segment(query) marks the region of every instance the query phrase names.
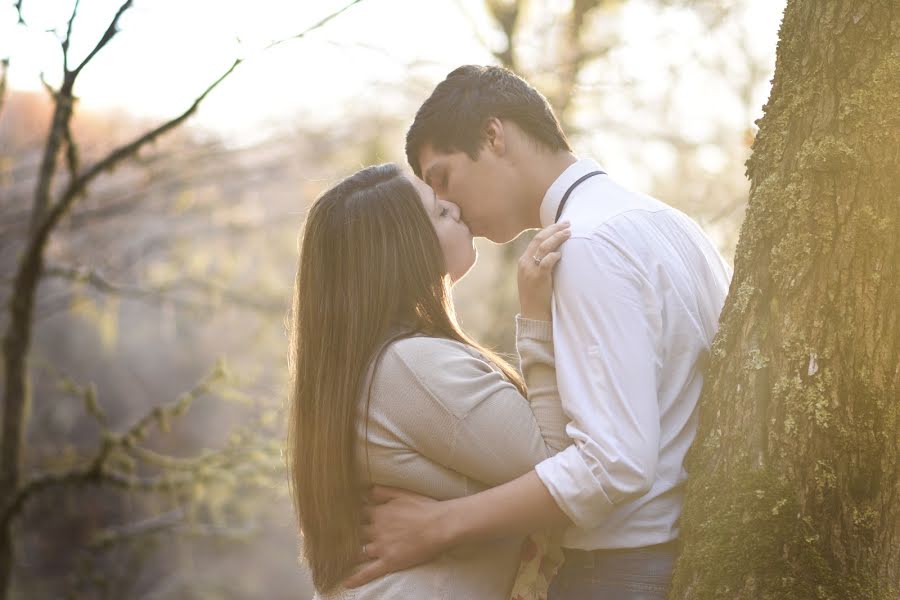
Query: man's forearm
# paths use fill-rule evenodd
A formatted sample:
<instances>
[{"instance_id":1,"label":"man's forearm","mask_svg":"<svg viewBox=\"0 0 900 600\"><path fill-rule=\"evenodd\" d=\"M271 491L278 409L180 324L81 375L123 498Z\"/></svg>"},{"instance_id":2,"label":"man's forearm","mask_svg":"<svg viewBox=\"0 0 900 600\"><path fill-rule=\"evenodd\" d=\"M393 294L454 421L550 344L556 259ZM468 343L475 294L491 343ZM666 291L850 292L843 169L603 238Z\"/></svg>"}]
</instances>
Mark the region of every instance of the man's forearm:
<instances>
[{"instance_id":1,"label":"man's forearm","mask_svg":"<svg viewBox=\"0 0 900 600\"><path fill-rule=\"evenodd\" d=\"M483 541L555 527L571 526L571 521L559 508L534 470L514 480L474 495L441 502L400 489L375 486L369 493L369 503L365 508L368 524L363 526L363 545L360 553L366 558L355 572L345 580L344 585L350 588L357 587L387 574L419 564L458 544Z\"/></svg>"},{"instance_id":2,"label":"man's forearm","mask_svg":"<svg viewBox=\"0 0 900 600\"><path fill-rule=\"evenodd\" d=\"M572 522L558 506L534 470L512 481L476 494L442 502L442 514L437 523L446 547L464 543L483 541L518 534L527 534L541 529L571 526Z\"/></svg>"}]
</instances>

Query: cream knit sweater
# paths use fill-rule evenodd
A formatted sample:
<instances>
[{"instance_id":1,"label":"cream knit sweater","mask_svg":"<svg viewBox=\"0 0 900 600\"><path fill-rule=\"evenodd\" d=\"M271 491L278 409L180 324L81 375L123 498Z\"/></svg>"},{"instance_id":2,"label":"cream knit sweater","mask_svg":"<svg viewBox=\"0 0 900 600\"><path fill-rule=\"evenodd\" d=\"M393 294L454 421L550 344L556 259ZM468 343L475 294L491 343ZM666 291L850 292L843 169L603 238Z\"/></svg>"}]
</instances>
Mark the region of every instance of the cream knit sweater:
<instances>
[{"instance_id":1,"label":"cream knit sweater","mask_svg":"<svg viewBox=\"0 0 900 600\"><path fill-rule=\"evenodd\" d=\"M550 323L518 318L517 323L517 345L521 367L529 391L527 400L475 349L451 340L420 336L398 340L387 348L373 375L367 425L361 411L359 445L363 478L377 484L398 487L439 499L448 499L473 494L525 474L538 463L571 443L564 430L568 420L562 411L557 391ZM326 600L385 600L390 599L433 600L506 600L520 561L521 536L470 547L459 547L426 564L383 577L360 588L316 597ZM365 397L360 404L364 412Z\"/></svg>"}]
</instances>

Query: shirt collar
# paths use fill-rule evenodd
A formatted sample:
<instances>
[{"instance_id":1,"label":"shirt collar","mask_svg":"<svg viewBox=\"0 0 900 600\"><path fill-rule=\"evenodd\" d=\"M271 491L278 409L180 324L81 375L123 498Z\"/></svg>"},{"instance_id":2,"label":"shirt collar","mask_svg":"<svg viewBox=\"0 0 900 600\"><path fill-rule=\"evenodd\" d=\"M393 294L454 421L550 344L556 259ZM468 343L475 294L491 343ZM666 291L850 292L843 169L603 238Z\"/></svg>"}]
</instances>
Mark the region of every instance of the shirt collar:
<instances>
[{"instance_id":1,"label":"shirt collar","mask_svg":"<svg viewBox=\"0 0 900 600\"><path fill-rule=\"evenodd\" d=\"M556 213L563 196L570 186L583 176L593 171L602 170L598 163L591 159L579 159L564 170L548 189L545 194L540 207L540 219L542 227L546 227L554 223Z\"/></svg>"}]
</instances>

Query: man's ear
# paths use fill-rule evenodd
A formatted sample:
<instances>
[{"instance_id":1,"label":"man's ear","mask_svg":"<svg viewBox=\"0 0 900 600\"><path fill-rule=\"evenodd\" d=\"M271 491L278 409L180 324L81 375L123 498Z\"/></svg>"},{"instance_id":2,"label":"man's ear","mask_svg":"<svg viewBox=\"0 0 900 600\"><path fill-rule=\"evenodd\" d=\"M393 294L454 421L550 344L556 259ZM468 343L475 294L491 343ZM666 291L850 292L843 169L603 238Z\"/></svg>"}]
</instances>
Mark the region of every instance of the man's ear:
<instances>
[{"instance_id":1,"label":"man's ear","mask_svg":"<svg viewBox=\"0 0 900 600\"><path fill-rule=\"evenodd\" d=\"M495 117L491 117L484 123L483 130L484 140L488 150L499 156L505 154L507 147L506 131L504 127L504 123L499 119Z\"/></svg>"}]
</instances>

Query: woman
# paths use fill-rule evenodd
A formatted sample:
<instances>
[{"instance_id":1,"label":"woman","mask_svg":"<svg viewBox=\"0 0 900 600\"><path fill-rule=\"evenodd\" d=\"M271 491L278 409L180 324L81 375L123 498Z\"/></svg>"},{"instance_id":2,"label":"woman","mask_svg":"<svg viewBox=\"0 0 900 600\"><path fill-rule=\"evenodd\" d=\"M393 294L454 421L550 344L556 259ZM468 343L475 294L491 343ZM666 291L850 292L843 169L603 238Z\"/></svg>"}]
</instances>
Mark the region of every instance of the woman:
<instances>
[{"instance_id":1,"label":"woman","mask_svg":"<svg viewBox=\"0 0 900 600\"><path fill-rule=\"evenodd\" d=\"M506 599L519 566L521 538L452 551L433 561L349 591L339 586L365 554L360 535L364 488L374 483L405 488L440 499L459 497L514 479L569 443L556 388L550 332L550 274L560 255L556 250L569 234L563 224L539 232L519 265L521 315L517 319L517 344L528 391L518 374L499 357L470 339L456 323L449 287L470 269L476 258L472 237L454 204L438 199L427 185L391 164L365 168L323 193L312 206L305 227L294 294L291 345L291 403L287 443L289 483L303 537L303 550L316 588L322 598L413 598Z\"/></svg>"}]
</instances>

